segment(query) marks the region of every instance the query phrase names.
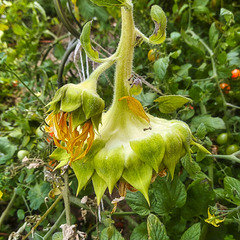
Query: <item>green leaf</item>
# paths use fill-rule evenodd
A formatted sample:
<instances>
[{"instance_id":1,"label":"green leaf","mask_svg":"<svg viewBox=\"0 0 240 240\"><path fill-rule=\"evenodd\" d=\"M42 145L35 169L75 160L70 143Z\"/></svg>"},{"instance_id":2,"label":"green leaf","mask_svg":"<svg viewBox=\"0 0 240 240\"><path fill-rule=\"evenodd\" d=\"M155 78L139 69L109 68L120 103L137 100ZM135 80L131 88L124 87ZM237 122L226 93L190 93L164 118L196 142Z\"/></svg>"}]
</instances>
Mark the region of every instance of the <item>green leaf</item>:
<instances>
[{"instance_id":1,"label":"green leaf","mask_svg":"<svg viewBox=\"0 0 240 240\"><path fill-rule=\"evenodd\" d=\"M17 147L10 142L7 137L0 137L0 164L4 164L13 157L14 154L17 149Z\"/></svg>"},{"instance_id":2,"label":"green leaf","mask_svg":"<svg viewBox=\"0 0 240 240\"><path fill-rule=\"evenodd\" d=\"M214 132L216 130L225 129L226 127L224 122L221 118L217 117L211 117L211 115L200 115L202 116L197 116L192 119L191 124L191 129L194 131L198 128L201 123L203 123L205 125L207 132Z\"/></svg>"},{"instance_id":3,"label":"green leaf","mask_svg":"<svg viewBox=\"0 0 240 240\"><path fill-rule=\"evenodd\" d=\"M154 5L151 8L151 12L150 12L152 20L154 21L155 25L155 29L153 33L149 38L150 43L153 44L160 44L164 41L166 37L166 33L167 19L165 13L160 6Z\"/></svg>"},{"instance_id":4,"label":"green leaf","mask_svg":"<svg viewBox=\"0 0 240 240\"><path fill-rule=\"evenodd\" d=\"M187 197L185 187L184 185L178 177L175 177L172 181L168 179L167 178L167 177L162 178L158 177L152 185L151 192L153 192L154 196L152 205L151 210L160 215L164 215L169 214L176 208L180 208L181 207L185 204L186 198Z\"/></svg>"},{"instance_id":5,"label":"green leaf","mask_svg":"<svg viewBox=\"0 0 240 240\"><path fill-rule=\"evenodd\" d=\"M200 239L201 229L201 223L197 223L193 225L190 228L185 231L183 235L182 235L180 240L198 240Z\"/></svg>"},{"instance_id":6,"label":"green leaf","mask_svg":"<svg viewBox=\"0 0 240 240\"><path fill-rule=\"evenodd\" d=\"M198 127L196 132L196 136L200 139L202 139L206 136L207 132L206 128L204 124L205 123L201 123Z\"/></svg>"},{"instance_id":7,"label":"green leaf","mask_svg":"<svg viewBox=\"0 0 240 240\"><path fill-rule=\"evenodd\" d=\"M191 178L195 179L197 175L197 174L201 172L201 167L198 165L199 164L193 161L190 161L189 155L185 155L182 159L181 157L181 163L186 171L187 171Z\"/></svg>"},{"instance_id":8,"label":"green leaf","mask_svg":"<svg viewBox=\"0 0 240 240\"><path fill-rule=\"evenodd\" d=\"M185 104L188 102L192 102L192 100L191 99L178 95L180 96L174 95L169 95L165 96L162 96L158 98L155 100L153 101L159 103L159 110L163 113L170 113L175 111L179 108L180 108Z\"/></svg>"},{"instance_id":9,"label":"green leaf","mask_svg":"<svg viewBox=\"0 0 240 240\"><path fill-rule=\"evenodd\" d=\"M207 5L209 1L210 0L194 0L192 7L193 8L203 7Z\"/></svg>"},{"instance_id":10,"label":"green leaf","mask_svg":"<svg viewBox=\"0 0 240 240\"><path fill-rule=\"evenodd\" d=\"M233 201L238 205L240 205L240 181L234 178L230 177L225 177L224 180L224 190L228 197L230 197L232 200Z\"/></svg>"},{"instance_id":11,"label":"green leaf","mask_svg":"<svg viewBox=\"0 0 240 240\"><path fill-rule=\"evenodd\" d=\"M124 240L124 239L121 235L117 230L115 227L111 226L109 227L108 227L102 230L101 233L100 240Z\"/></svg>"},{"instance_id":12,"label":"green leaf","mask_svg":"<svg viewBox=\"0 0 240 240\"><path fill-rule=\"evenodd\" d=\"M91 43L90 37L91 31L91 27L92 21L90 21L86 23L83 28L82 31L80 38L81 43L83 47L86 52L86 53L91 60L98 62L99 58L99 55L97 51L92 48Z\"/></svg>"},{"instance_id":13,"label":"green leaf","mask_svg":"<svg viewBox=\"0 0 240 240\"><path fill-rule=\"evenodd\" d=\"M41 183L43 184L37 184L29 190L28 195L28 197L27 197L30 202L30 208L34 210L35 210L39 209L42 203L44 203L45 199L45 197L47 197L50 190L50 186L49 183L45 182Z\"/></svg>"},{"instance_id":14,"label":"green leaf","mask_svg":"<svg viewBox=\"0 0 240 240\"><path fill-rule=\"evenodd\" d=\"M224 8L221 8L220 13L220 18L224 18L227 23L229 23L234 22L234 16L232 12Z\"/></svg>"},{"instance_id":15,"label":"green leaf","mask_svg":"<svg viewBox=\"0 0 240 240\"><path fill-rule=\"evenodd\" d=\"M155 214L150 214L147 219L147 226L148 234L149 238L147 239L152 240L169 240L169 236L168 238L165 227L160 221L157 216L153 215Z\"/></svg>"},{"instance_id":16,"label":"green leaf","mask_svg":"<svg viewBox=\"0 0 240 240\"><path fill-rule=\"evenodd\" d=\"M18 209L17 214L17 216L19 220L23 220L25 216L25 214L24 210L20 209Z\"/></svg>"},{"instance_id":17,"label":"green leaf","mask_svg":"<svg viewBox=\"0 0 240 240\"><path fill-rule=\"evenodd\" d=\"M136 227L134 229L130 237L130 240L148 240L147 224L146 222L143 222Z\"/></svg>"},{"instance_id":18,"label":"green leaf","mask_svg":"<svg viewBox=\"0 0 240 240\"><path fill-rule=\"evenodd\" d=\"M142 194L141 192L132 192L128 191L126 196L126 200L128 204L134 212L135 212L142 216L146 216L150 214L150 209L148 204L146 200Z\"/></svg>"},{"instance_id":19,"label":"green leaf","mask_svg":"<svg viewBox=\"0 0 240 240\"><path fill-rule=\"evenodd\" d=\"M13 32L17 35L18 35L22 36L26 34L24 27L18 24L13 24L12 27Z\"/></svg>"},{"instance_id":20,"label":"green leaf","mask_svg":"<svg viewBox=\"0 0 240 240\"><path fill-rule=\"evenodd\" d=\"M62 232L57 232L53 234L52 239L53 240L63 240L63 236Z\"/></svg>"},{"instance_id":21,"label":"green leaf","mask_svg":"<svg viewBox=\"0 0 240 240\"><path fill-rule=\"evenodd\" d=\"M209 42L211 49L215 49L214 48L218 40L219 36L219 32L217 28L216 29L216 25L215 22L213 22L209 30Z\"/></svg>"},{"instance_id":22,"label":"green leaf","mask_svg":"<svg viewBox=\"0 0 240 240\"><path fill-rule=\"evenodd\" d=\"M215 200L215 194L211 187L211 185L207 178L199 178L195 180L188 186L187 195L187 200L181 211L183 217L187 219L192 219L192 217L197 216L203 215L207 218L207 210L210 205L214 204Z\"/></svg>"},{"instance_id":23,"label":"green leaf","mask_svg":"<svg viewBox=\"0 0 240 240\"><path fill-rule=\"evenodd\" d=\"M169 57L164 57L166 58L161 58L157 60L154 64L154 71L156 75L156 76L159 80L163 80L165 77L167 70L169 62Z\"/></svg>"},{"instance_id":24,"label":"green leaf","mask_svg":"<svg viewBox=\"0 0 240 240\"><path fill-rule=\"evenodd\" d=\"M90 1L99 6L103 6L108 7L116 6L120 7L125 5L125 0L92 0Z\"/></svg>"},{"instance_id":25,"label":"green leaf","mask_svg":"<svg viewBox=\"0 0 240 240\"><path fill-rule=\"evenodd\" d=\"M191 36L190 36L187 34L186 34L182 29L181 34L185 42L197 52L203 56L205 55L205 49L203 45L202 45L198 39L194 38Z\"/></svg>"}]
</instances>

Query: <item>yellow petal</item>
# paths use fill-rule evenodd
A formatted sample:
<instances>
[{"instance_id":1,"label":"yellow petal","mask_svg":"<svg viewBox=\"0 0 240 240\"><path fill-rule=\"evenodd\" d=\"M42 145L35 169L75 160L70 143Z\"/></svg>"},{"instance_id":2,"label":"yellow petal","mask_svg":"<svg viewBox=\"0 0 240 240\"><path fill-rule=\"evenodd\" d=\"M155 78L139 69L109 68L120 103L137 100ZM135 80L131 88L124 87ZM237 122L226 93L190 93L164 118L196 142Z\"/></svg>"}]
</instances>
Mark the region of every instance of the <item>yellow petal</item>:
<instances>
[{"instance_id":1,"label":"yellow petal","mask_svg":"<svg viewBox=\"0 0 240 240\"><path fill-rule=\"evenodd\" d=\"M216 227L217 227L221 226L218 224L222 222L226 219L223 219L221 220L216 217L215 216L214 214L212 215L209 210L209 207L208 209L208 217L209 218L205 219L205 223L206 222Z\"/></svg>"},{"instance_id":2,"label":"yellow petal","mask_svg":"<svg viewBox=\"0 0 240 240\"><path fill-rule=\"evenodd\" d=\"M136 99L133 97L129 96L125 96L119 99L119 101L120 101L124 99L126 99L128 104L129 109L136 115L144 119L149 123L150 123L150 119L149 118L145 112L143 108L141 103Z\"/></svg>"}]
</instances>

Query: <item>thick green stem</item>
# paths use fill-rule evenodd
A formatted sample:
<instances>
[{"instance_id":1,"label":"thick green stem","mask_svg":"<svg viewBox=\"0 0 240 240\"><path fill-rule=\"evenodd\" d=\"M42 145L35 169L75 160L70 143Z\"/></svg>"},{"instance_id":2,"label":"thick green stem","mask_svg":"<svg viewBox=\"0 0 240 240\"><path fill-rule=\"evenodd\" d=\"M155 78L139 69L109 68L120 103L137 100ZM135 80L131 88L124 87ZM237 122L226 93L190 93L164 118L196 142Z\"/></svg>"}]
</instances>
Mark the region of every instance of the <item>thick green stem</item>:
<instances>
[{"instance_id":1,"label":"thick green stem","mask_svg":"<svg viewBox=\"0 0 240 240\"><path fill-rule=\"evenodd\" d=\"M122 15L122 31L120 40L117 51L117 59L115 75L115 92L114 96L113 105L126 105L125 101L118 101L121 97L129 95L129 91L130 85L128 81L128 80L131 76L132 68L133 55L134 51L134 47L136 36L135 28L134 23L132 9L127 9L123 7L122 7L121 11Z\"/></svg>"},{"instance_id":2,"label":"thick green stem","mask_svg":"<svg viewBox=\"0 0 240 240\"><path fill-rule=\"evenodd\" d=\"M66 224L70 226L71 224L71 215L70 204L69 195L70 197L69 188L69 181L68 174L67 171L64 175L64 188L62 193L64 201L64 204L66 212Z\"/></svg>"}]
</instances>

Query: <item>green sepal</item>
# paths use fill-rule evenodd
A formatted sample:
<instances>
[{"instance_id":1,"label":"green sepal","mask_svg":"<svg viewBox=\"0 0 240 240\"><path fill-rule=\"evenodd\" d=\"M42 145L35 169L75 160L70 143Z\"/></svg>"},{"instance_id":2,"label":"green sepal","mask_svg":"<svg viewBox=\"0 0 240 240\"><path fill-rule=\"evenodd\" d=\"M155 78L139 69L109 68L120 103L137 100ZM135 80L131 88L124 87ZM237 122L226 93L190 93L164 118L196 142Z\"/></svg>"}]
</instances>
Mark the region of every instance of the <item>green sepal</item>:
<instances>
[{"instance_id":1,"label":"green sepal","mask_svg":"<svg viewBox=\"0 0 240 240\"><path fill-rule=\"evenodd\" d=\"M144 139L132 141L131 140L130 145L133 150L138 156L140 159L149 165L158 173L159 171L159 167L162 161L165 151L165 143L161 135L159 134L152 134Z\"/></svg>"},{"instance_id":2,"label":"green sepal","mask_svg":"<svg viewBox=\"0 0 240 240\"><path fill-rule=\"evenodd\" d=\"M54 168L54 172L57 168L58 169L64 166L68 163L69 160L67 159L63 160Z\"/></svg>"},{"instance_id":3,"label":"green sepal","mask_svg":"<svg viewBox=\"0 0 240 240\"><path fill-rule=\"evenodd\" d=\"M116 6L120 7L125 5L125 0L90 0L90 1L99 6L103 6L108 7Z\"/></svg>"},{"instance_id":4,"label":"green sepal","mask_svg":"<svg viewBox=\"0 0 240 240\"><path fill-rule=\"evenodd\" d=\"M78 195L81 190L88 182L92 175L94 171L94 168L92 164L92 161L88 160L89 161L84 161L84 159L79 160L74 162L72 162L72 167L75 174L77 178L78 182L78 186L76 195Z\"/></svg>"},{"instance_id":5,"label":"green sepal","mask_svg":"<svg viewBox=\"0 0 240 240\"><path fill-rule=\"evenodd\" d=\"M68 153L67 152L65 149L60 148L56 148L49 157L52 159L54 159L58 161L63 161L67 160L67 162L70 158L70 154Z\"/></svg>"},{"instance_id":6,"label":"green sepal","mask_svg":"<svg viewBox=\"0 0 240 240\"><path fill-rule=\"evenodd\" d=\"M107 187L107 185L105 181L95 172L92 177L92 180L95 193L97 197L97 205L99 205L102 197Z\"/></svg>"},{"instance_id":7,"label":"green sepal","mask_svg":"<svg viewBox=\"0 0 240 240\"><path fill-rule=\"evenodd\" d=\"M172 129L176 130L176 131L181 138L186 151L189 152L190 152L190 146L192 139L191 135L192 137L191 131L186 123L183 122L178 120L173 120L171 121L172 125L171 124Z\"/></svg>"},{"instance_id":8,"label":"green sepal","mask_svg":"<svg viewBox=\"0 0 240 240\"><path fill-rule=\"evenodd\" d=\"M165 140L165 154L163 160L164 165L167 167L171 175L171 176L173 180L175 168L180 158L183 154L183 151L184 149L182 145L182 140L180 136L174 132L171 132L169 128L169 131Z\"/></svg>"},{"instance_id":9,"label":"green sepal","mask_svg":"<svg viewBox=\"0 0 240 240\"><path fill-rule=\"evenodd\" d=\"M121 146L112 150L102 149L99 153L98 152L94 158L94 163L97 174L105 181L108 187L110 194L111 194L114 187L117 182L120 178L124 169L124 148L125 147Z\"/></svg>"},{"instance_id":10,"label":"green sepal","mask_svg":"<svg viewBox=\"0 0 240 240\"><path fill-rule=\"evenodd\" d=\"M102 123L102 113L99 114L91 117L91 120L94 128L98 133L100 123Z\"/></svg>"},{"instance_id":11,"label":"green sepal","mask_svg":"<svg viewBox=\"0 0 240 240\"><path fill-rule=\"evenodd\" d=\"M75 129L80 125L81 125L87 120L84 112L82 107L79 108L72 112L72 121L73 129Z\"/></svg>"},{"instance_id":12,"label":"green sepal","mask_svg":"<svg viewBox=\"0 0 240 240\"><path fill-rule=\"evenodd\" d=\"M166 38L166 33L167 19L165 14L161 7L157 6L158 5L153 5L150 12L152 20L154 21L155 25L155 29L153 33L149 38L150 43L155 44L161 44Z\"/></svg>"},{"instance_id":13,"label":"green sepal","mask_svg":"<svg viewBox=\"0 0 240 240\"><path fill-rule=\"evenodd\" d=\"M100 98L97 94L90 92L84 91L83 94L83 110L87 119L95 115L97 115L102 112L105 106L104 100Z\"/></svg>"},{"instance_id":14,"label":"green sepal","mask_svg":"<svg viewBox=\"0 0 240 240\"><path fill-rule=\"evenodd\" d=\"M125 169L122 176L125 180L135 188L141 192L147 201L150 206L149 196L148 195L148 191L152 176L152 169L149 165L142 162L138 158L132 159L131 158L132 165Z\"/></svg>"},{"instance_id":15,"label":"green sepal","mask_svg":"<svg viewBox=\"0 0 240 240\"><path fill-rule=\"evenodd\" d=\"M99 58L99 53L95 50L92 48L91 43L90 37L91 31L91 27L92 21L90 21L86 23L83 28L82 31L80 38L81 43L83 47L86 52L87 56L92 60L96 62L98 62Z\"/></svg>"},{"instance_id":16,"label":"green sepal","mask_svg":"<svg viewBox=\"0 0 240 240\"><path fill-rule=\"evenodd\" d=\"M47 106L51 105L50 106L50 109L49 107L48 112L53 111L55 112L60 110L60 103L62 96L66 90L66 85L56 91L55 96L54 94L53 100L46 105Z\"/></svg>"},{"instance_id":17,"label":"green sepal","mask_svg":"<svg viewBox=\"0 0 240 240\"><path fill-rule=\"evenodd\" d=\"M194 145L201 151L208 154L211 154L207 149L200 144L197 143L193 141L191 141L191 144Z\"/></svg>"},{"instance_id":18,"label":"green sepal","mask_svg":"<svg viewBox=\"0 0 240 240\"><path fill-rule=\"evenodd\" d=\"M79 85L72 84L68 84L68 86L66 90L62 95L61 102L61 108L60 106L61 111L66 112L71 112L75 110L81 106L82 104L82 89L80 89Z\"/></svg>"}]
</instances>

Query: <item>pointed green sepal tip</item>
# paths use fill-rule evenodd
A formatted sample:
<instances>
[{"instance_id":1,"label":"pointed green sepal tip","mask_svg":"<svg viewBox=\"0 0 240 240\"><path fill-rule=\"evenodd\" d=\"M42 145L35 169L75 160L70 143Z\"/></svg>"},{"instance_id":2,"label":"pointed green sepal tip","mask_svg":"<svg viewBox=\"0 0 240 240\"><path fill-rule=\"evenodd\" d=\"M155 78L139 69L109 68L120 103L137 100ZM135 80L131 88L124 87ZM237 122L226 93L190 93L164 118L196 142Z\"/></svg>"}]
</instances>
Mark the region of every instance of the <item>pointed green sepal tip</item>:
<instances>
[{"instance_id":1,"label":"pointed green sepal tip","mask_svg":"<svg viewBox=\"0 0 240 240\"><path fill-rule=\"evenodd\" d=\"M182 140L180 136L173 131L171 133L170 129L167 136L167 139L165 139L165 154L163 159L163 163L168 169L171 175L172 180L173 179L176 165L181 157L184 155L183 151L184 149L182 145Z\"/></svg>"},{"instance_id":2,"label":"pointed green sepal tip","mask_svg":"<svg viewBox=\"0 0 240 240\"><path fill-rule=\"evenodd\" d=\"M92 161L83 161L86 159L82 159L77 161L76 161L72 163L72 167L75 174L77 178L78 182L78 186L76 195L78 195L82 188L87 184L91 177L94 171L94 167L92 165Z\"/></svg>"},{"instance_id":3,"label":"pointed green sepal tip","mask_svg":"<svg viewBox=\"0 0 240 240\"><path fill-rule=\"evenodd\" d=\"M107 185L105 181L95 172L92 177L92 181L95 193L97 197L97 205L100 205L101 199L104 193L107 188Z\"/></svg>"},{"instance_id":4,"label":"pointed green sepal tip","mask_svg":"<svg viewBox=\"0 0 240 240\"><path fill-rule=\"evenodd\" d=\"M154 133L142 139L133 141L130 142L130 145L134 152L137 154L139 158L150 166L158 173L159 171L159 167L162 161L165 151L165 143L161 135L159 134Z\"/></svg>"},{"instance_id":5,"label":"pointed green sepal tip","mask_svg":"<svg viewBox=\"0 0 240 240\"><path fill-rule=\"evenodd\" d=\"M125 157L123 145L119 147L111 150L103 149L99 152L98 152L94 158L94 163L97 174L105 181L108 187L110 194L111 194L114 187L117 182L121 177L124 169L124 155Z\"/></svg>"},{"instance_id":6,"label":"pointed green sepal tip","mask_svg":"<svg viewBox=\"0 0 240 240\"><path fill-rule=\"evenodd\" d=\"M149 205L150 205L150 199L149 201L148 191L150 184L152 176L152 169L149 165L144 163L137 159L134 159L134 164L130 167L125 169L122 176L125 180L135 188L141 192L145 198Z\"/></svg>"}]
</instances>

